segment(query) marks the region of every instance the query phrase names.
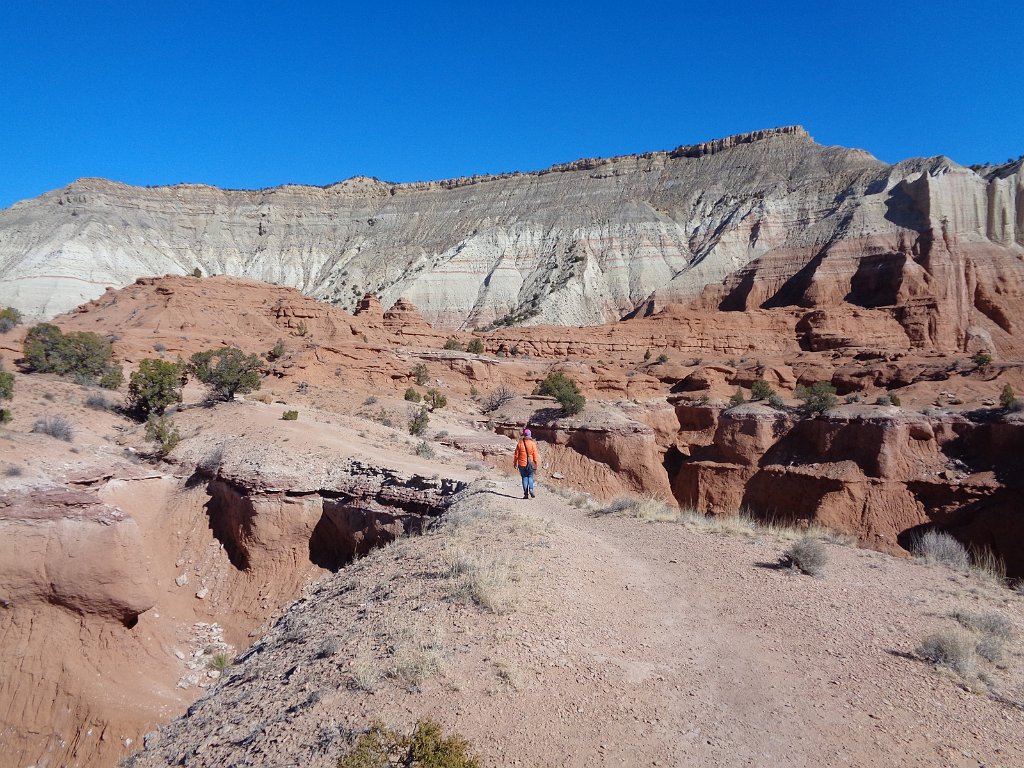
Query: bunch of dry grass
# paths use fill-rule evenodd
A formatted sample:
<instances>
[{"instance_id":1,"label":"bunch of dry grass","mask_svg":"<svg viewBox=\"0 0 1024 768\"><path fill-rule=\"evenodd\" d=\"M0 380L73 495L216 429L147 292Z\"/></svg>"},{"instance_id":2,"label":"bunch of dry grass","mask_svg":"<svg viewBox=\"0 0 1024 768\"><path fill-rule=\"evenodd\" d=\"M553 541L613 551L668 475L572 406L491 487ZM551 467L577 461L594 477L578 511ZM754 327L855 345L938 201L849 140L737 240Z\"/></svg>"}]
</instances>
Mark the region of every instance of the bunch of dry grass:
<instances>
[{"instance_id":1,"label":"bunch of dry grass","mask_svg":"<svg viewBox=\"0 0 1024 768\"><path fill-rule=\"evenodd\" d=\"M828 553L821 541L811 536L805 536L789 547L784 556L797 568L804 573L811 576L823 576L828 559Z\"/></svg>"},{"instance_id":2,"label":"bunch of dry grass","mask_svg":"<svg viewBox=\"0 0 1024 768\"><path fill-rule=\"evenodd\" d=\"M681 514L679 509L653 496L645 496L643 497L620 497L615 499L600 510L600 514L614 514L647 521L668 522L676 522L680 520Z\"/></svg>"},{"instance_id":3,"label":"bunch of dry grass","mask_svg":"<svg viewBox=\"0 0 1024 768\"><path fill-rule=\"evenodd\" d=\"M516 600L514 585L516 574L511 560L506 555L490 553L469 553L459 547L452 547L446 551L447 570L446 575L454 581L454 593L470 600L484 609L496 614L508 613L514 607Z\"/></svg>"},{"instance_id":4,"label":"bunch of dry grass","mask_svg":"<svg viewBox=\"0 0 1024 768\"><path fill-rule=\"evenodd\" d=\"M924 639L917 650L918 655L937 666L947 667L963 675L969 675L973 669L975 661L975 648L976 644L973 636L961 628L945 630L931 634Z\"/></svg>"}]
</instances>

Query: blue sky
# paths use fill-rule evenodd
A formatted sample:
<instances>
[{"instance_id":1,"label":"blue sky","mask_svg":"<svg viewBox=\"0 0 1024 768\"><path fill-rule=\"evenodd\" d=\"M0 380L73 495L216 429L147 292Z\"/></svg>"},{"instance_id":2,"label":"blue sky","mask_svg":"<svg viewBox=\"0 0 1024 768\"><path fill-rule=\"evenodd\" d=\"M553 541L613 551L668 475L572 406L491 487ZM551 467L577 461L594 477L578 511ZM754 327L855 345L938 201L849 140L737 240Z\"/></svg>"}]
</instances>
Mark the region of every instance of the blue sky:
<instances>
[{"instance_id":1,"label":"blue sky","mask_svg":"<svg viewBox=\"0 0 1024 768\"><path fill-rule=\"evenodd\" d=\"M362 173L397 182L536 168L571 159L656 150L765 127L802 123L820 143L861 147L889 162L917 155L946 154L965 164L1024 154L1024 9L1012 0L854 2L659 2L375 3L200 0L13 0L0 6L0 208L90 175L144 185L195 181L242 189L289 183L325 184Z\"/></svg>"}]
</instances>

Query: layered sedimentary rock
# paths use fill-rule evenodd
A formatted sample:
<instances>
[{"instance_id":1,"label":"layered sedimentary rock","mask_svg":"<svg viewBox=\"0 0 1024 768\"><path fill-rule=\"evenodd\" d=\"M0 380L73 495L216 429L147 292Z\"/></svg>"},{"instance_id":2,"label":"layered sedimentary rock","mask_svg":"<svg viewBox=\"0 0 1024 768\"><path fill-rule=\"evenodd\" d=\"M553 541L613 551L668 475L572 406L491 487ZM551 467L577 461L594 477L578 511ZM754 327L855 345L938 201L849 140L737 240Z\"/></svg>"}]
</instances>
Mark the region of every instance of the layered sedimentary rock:
<instances>
[{"instance_id":1,"label":"layered sedimentary rock","mask_svg":"<svg viewBox=\"0 0 1024 768\"><path fill-rule=\"evenodd\" d=\"M819 146L798 126L639 155L581 160L537 172L404 185L357 177L325 188L292 186L256 191L235 191L195 185L143 189L90 178L0 211L0 304L13 304L33 316L52 316L145 274L224 273L280 283L351 309L367 291L376 291L385 309L404 295L435 325L474 328L492 323L595 324L696 297L711 286L698 305L718 311L757 307L850 312L860 308L880 311L916 345L957 350L988 333L998 348L1012 348L1024 252L1024 179L1018 163L971 170L942 157L887 165L860 150ZM829 332L816 345L835 343Z\"/></svg>"}]
</instances>

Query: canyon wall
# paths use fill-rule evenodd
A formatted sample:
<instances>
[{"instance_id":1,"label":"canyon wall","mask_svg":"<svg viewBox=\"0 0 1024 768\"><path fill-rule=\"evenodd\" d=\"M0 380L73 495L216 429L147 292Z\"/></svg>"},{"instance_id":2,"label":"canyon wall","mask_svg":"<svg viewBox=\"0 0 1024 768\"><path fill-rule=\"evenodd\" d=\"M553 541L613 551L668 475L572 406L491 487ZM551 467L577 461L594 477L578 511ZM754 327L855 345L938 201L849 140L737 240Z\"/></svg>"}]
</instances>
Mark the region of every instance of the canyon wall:
<instances>
[{"instance_id":1,"label":"canyon wall","mask_svg":"<svg viewBox=\"0 0 1024 768\"><path fill-rule=\"evenodd\" d=\"M33 317L53 316L145 275L192 273L244 276L295 287L307 294L352 309L366 292L377 292L386 308L405 295L436 325L467 328L497 323L597 324L703 295L697 305L715 309L884 307L918 345L962 349L978 328L1003 343L1012 332L1024 253L1024 193L1020 162L972 171L943 157L886 165L860 150L821 146L797 126L641 155L581 160L540 171L405 185L358 177L323 188L291 185L259 191L224 190L200 185L142 188L89 178L0 211L0 304L14 305Z\"/></svg>"}]
</instances>

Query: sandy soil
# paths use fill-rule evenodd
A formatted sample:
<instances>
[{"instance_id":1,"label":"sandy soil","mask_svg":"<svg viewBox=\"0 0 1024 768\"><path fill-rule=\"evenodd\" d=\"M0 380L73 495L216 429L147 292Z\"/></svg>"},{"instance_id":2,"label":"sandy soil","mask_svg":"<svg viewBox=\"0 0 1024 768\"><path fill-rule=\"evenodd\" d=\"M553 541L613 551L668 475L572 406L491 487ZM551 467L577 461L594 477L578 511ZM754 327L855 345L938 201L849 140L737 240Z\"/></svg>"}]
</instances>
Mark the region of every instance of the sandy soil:
<instances>
[{"instance_id":1,"label":"sandy soil","mask_svg":"<svg viewBox=\"0 0 1024 768\"><path fill-rule=\"evenodd\" d=\"M584 765L1009 766L1024 764L1024 708L1005 702L915 658L915 648L929 631L955 626L952 610L996 611L1022 632L1021 596L966 576L847 546L827 544L831 563L822 579L775 567L786 543L769 534L729 535L695 531L681 524L592 515L543 490L536 501L522 501L511 478L472 495L454 508L455 524L381 550L310 589L271 633L233 667L218 688L156 737L132 765L333 765L349 733L377 719L402 727L429 716L470 739L490 765ZM467 554L505 574L483 592L496 611L475 602L452 565ZM1020 647L1016 642L1003 670L991 670L1003 695L1020 694ZM409 644L420 652L424 679L409 680Z\"/></svg>"}]
</instances>

